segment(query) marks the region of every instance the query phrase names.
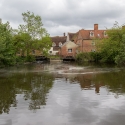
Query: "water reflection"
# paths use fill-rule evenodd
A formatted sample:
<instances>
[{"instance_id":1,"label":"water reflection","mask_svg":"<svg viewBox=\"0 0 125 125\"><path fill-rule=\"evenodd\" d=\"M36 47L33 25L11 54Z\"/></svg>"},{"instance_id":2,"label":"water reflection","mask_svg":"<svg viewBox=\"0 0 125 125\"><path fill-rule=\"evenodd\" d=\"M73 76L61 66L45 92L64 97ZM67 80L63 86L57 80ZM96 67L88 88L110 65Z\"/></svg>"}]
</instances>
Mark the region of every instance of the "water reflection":
<instances>
[{"instance_id":1,"label":"water reflection","mask_svg":"<svg viewBox=\"0 0 125 125\"><path fill-rule=\"evenodd\" d=\"M50 124L59 125L105 125L113 125L124 124L125 122L124 115L125 117L125 105L124 107L125 99L125 69L117 68L101 67L81 66L69 64L65 64L57 63L58 64L37 65L22 67L14 68L7 70L3 71L0 75L0 111L1 115L0 120L1 120L0 125L35 125L41 124L46 125L52 125Z\"/></svg>"},{"instance_id":2,"label":"water reflection","mask_svg":"<svg viewBox=\"0 0 125 125\"><path fill-rule=\"evenodd\" d=\"M13 84L13 81L9 80L9 78L3 77L1 78L0 79L0 114L4 113L2 112L9 113L10 107L12 106L16 107L17 103L16 96L16 92L15 88Z\"/></svg>"},{"instance_id":3,"label":"water reflection","mask_svg":"<svg viewBox=\"0 0 125 125\"><path fill-rule=\"evenodd\" d=\"M51 74L41 73L13 73L13 74L8 76L4 76L0 77L0 93L1 91L0 98L0 111L1 115L4 111L4 113L9 113L10 106L11 107L16 107L18 102L17 98L16 100L16 95L19 94L23 94L24 96L24 100L29 100L29 109L31 110L40 109L40 106L46 104L46 96L49 91L51 88L53 84L53 76Z\"/></svg>"}]
</instances>

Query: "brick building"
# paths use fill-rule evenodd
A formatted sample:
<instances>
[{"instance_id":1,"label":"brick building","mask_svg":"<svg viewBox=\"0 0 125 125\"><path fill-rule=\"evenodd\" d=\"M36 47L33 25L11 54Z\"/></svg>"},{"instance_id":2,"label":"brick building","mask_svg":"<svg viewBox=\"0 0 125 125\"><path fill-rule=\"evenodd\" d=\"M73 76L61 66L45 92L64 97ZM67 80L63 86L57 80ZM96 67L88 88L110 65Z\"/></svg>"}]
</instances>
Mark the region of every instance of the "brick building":
<instances>
[{"instance_id":1,"label":"brick building","mask_svg":"<svg viewBox=\"0 0 125 125\"><path fill-rule=\"evenodd\" d=\"M102 38L106 38L107 37L106 30L99 30L98 28L98 24L94 24L94 29L92 30L86 30L82 29L78 31L77 35L77 39L74 41L78 46L79 44L79 50L78 48L79 52L87 52L96 51L95 44L95 40L102 39Z\"/></svg>"}]
</instances>

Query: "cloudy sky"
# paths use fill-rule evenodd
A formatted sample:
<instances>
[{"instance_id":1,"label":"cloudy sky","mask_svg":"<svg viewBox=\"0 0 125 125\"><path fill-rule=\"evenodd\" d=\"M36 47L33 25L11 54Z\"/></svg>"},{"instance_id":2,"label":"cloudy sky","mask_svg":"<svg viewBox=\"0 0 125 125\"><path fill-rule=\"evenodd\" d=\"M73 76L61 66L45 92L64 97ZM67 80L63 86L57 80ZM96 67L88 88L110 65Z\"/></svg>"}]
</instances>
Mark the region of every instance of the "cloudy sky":
<instances>
[{"instance_id":1,"label":"cloudy sky","mask_svg":"<svg viewBox=\"0 0 125 125\"><path fill-rule=\"evenodd\" d=\"M37 15L41 16L44 26L50 35L51 36L55 36L59 35L60 36L64 34L62 33L72 32L76 32L81 29L93 29L93 25L96 24L94 23L99 24L99 29L111 28L115 22L116 21L118 22L120 26L124 24L125 24L125 0L0 0L0 18L1 18L3 22L9 21L10 23L13 28L17 28L19 24L23 24L22 15L20 15L24 12L30 11Z\"/></svg>"}]
</instances>

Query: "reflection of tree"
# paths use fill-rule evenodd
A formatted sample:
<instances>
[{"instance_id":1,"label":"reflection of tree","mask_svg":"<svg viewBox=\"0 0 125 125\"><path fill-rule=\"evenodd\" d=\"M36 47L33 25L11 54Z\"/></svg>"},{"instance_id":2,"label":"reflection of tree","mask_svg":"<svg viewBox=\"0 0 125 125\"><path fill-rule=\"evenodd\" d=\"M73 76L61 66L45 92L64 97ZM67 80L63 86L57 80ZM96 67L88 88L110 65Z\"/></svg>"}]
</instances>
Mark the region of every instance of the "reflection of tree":
<instances>
[{"instance_id":1,"label":"reflection of tree","mask_svg":"<svg viewBox=\"0 0 125 125\"><path fill-rule=\"evenodd\" d=\"M21 73L17 73L10 76L5 76L7 77L0 78L0 112L1 113L6 112L4 113L9 113L9 110L11 106L17 106L16 95L17 94L24 94L24 99L30 101L29 105L29 109L32 110L32 109L36 109L40 108L41 105L45 105L46 103L46 96L53 84L53 79L52 75L44 73L25 73L19 74Z\"/></svg>"},{"instance_id":2,"label":"reflection of tree","mask_svg":"<svg viewBox=\"0 0 125 125\"><path fill-rule=\"evenodd\" d=\"M37 77L33 77L35 78L30 82L32 82L31 91L30 93L32 94L29 96L29 98L31 101L29 107L29 109L39 109L40 107L40 105L45 105L46 103L46 95L49 91L49 90L52 86L53 77L51 75L45 74L41 74L43 75L38 75Z\"/></svg>"},{"instance_id":3,"label":"reflection of tree","mask_svg":"<svg viewBox=\"0 0 125 125\"><path fill-rule=\"evenodd\" d=\"M24 93L24 99L26 100L30 100L29 107L30 110L35 109L39 109L41 105L45 105L46 103L46 94L50 91L48 90L52 87L53 79L52 75L44 73L27 73L25 74L19 75L20 78L16 79L18 80L18 84L16 84L16 89L17 87L19 91L18 92Z\"/></svg>"},{"instance_id":4,"label":"reflection of tree","mask_svg":"<svg viewBox=\"0 0 125 125\"><path fill-rule=\"evenodd\" d=\"M11 106L16 107L17 103L16 98L16 93L14 85L12 81L10 80L8 79L10 78L3 77L1 78L0 76L0 113L1 115L4 111L4 113L9 113L10 108Z\"/></svg>"},{"instance_id":5,"label":"reflection of tree","mask_svg":"<svg viewBox=\"0 0 125 125\"><path fill-rule=\"evenodd\" d=\"M121 71L119 72L114 72L101 74L97 74L94 80L94 81L99 83L100 82L104 83L105 85L108 89L108 90L113 92L117 94L124 93L125 93L125 71Z\"/></svg>"}]
</instances>

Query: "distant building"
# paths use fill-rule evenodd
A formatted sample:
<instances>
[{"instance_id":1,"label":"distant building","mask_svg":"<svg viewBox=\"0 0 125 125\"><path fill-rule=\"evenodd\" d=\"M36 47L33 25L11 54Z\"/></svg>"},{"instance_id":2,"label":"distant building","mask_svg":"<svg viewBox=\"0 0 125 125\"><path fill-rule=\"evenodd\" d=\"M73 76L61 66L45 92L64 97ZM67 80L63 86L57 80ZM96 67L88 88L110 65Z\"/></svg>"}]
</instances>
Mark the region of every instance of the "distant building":
<instances>
[{"instance_id":1,"label":"distant building","mask_svg":"<svg viewBox=\"0 0 125 125\"><path fill-rule=\"evenodd\" d=\"M98 24L94 24L94 29L92 30L86 30L82 29L78 31L77 36L77 40L75 41L78 46L79 44L79 52L87 52L96 51L95 44L95 40L105 38L107 38L106 30L99 30L98 28Z\"/></svg>"},{"instance_id":2,"label":"distant building","mask_svg":"<svg viewBox=\"0 0 125 125\"><path fill-rule=\"evenodd\" d=\"M106 38L108 37L106 31L107 30L99 30L98 28L98 24L94 24L94 29L90 30L86 30L82 29L75 33L69 33L68 31L67 36L65 36L65 32L63 36L59 36L51 37L52 42L52 46L49 52L50 55L55 55L57 54L63 57L68 56L75 56L80 52L92 52L96 51L95 42L96 40Z\"/></svg>"},{"instance_id":3,"label":"distant building","mask_svg":"<svg viewBox=\"0 0 125 125\"><path fill-rule=\"evenodd\" d=\"M65 32L63 36L60 36L50 37L52 41L52 46L50 50L49 49L49 54L52 55L60 54L59 53L59 51L62 45L66 42L67 36L65 36Z\"/></svg>"},{"instance_id":4,"label":"distant building","mask_svg":"<svg viewBox=\"0 0 125 125\"><path fill-rule=\"evenodd\" d=\"M71 56L75 57L77 53L77 49L78 45L71 41L68 41L62 45L59 52L59 55L63 57L70 56Z\"/></svg>"}]
</instances>

